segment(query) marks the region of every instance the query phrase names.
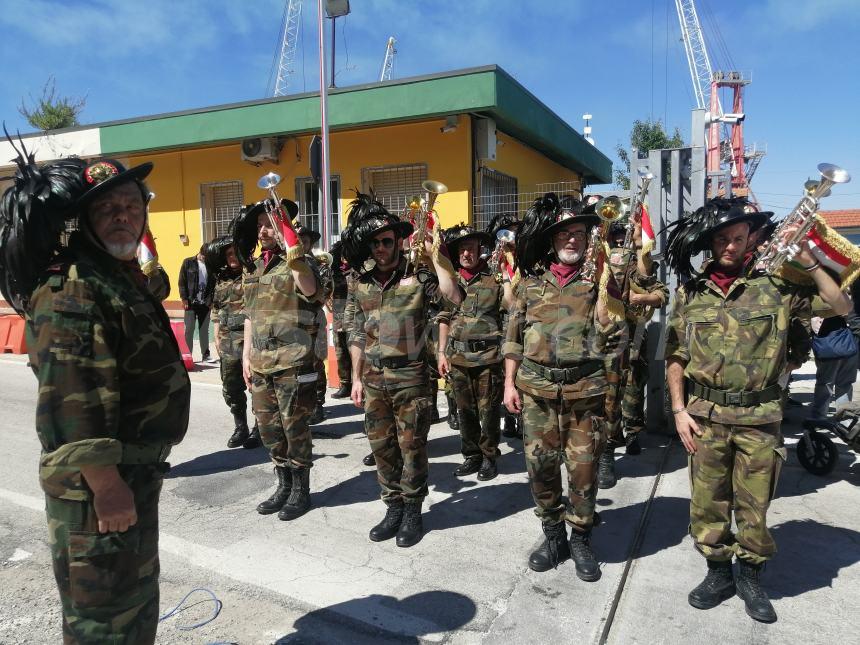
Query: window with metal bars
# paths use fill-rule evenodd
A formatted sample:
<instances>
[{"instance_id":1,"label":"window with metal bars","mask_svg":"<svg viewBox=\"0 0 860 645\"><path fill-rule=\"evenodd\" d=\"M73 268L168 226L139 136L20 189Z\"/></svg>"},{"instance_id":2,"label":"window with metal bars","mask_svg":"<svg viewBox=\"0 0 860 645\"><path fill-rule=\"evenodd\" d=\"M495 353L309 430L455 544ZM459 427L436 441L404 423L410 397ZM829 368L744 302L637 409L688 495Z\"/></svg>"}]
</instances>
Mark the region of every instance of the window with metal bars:
<instances>
[{"instance_id":1,"label":"window with metal bars","mask_svg":"<svg viewBox=\"0 0 860 645\"><path fill-rule=\"evenodd\" d=\"M480 198L479 207L474 209L474 224L477 230L484 230L494 216L509 212L517 212L518 208L517 198L518 190L518 182L516 178L488 168L481 168L480 179Z\"/></svg>"},{"instance_id":2,"label":"window with metal bars","mask_svg":"<svg viewBox=\"0 0 860 645\"><path fill-rule=\"evenodd\" d=\"M381 202L393 213L399 213L407 204L411 196L424 193L421 183L427 179L427 163L415 163L415 164L379 167L362 168L362 190L367 193L372 187L377 198Z\"/></svg>"},{"instance_id":3,"label":"window with metal bars","mask_svg":"<svg viewBox=\"0 0 860 645\"><path fill-rule=\"evenodd\" d=\"M243 198L243 186L241 181L230 181L217 183L201 184L202 239L204 243L208 242L219 236L227 234L230 223L239 212L244 203Z\"/></svg>"},{"instance_id":4,"label":"window with metal bars","mask_svg":"<svg viewBox=\"0 0 860 645\"><path fill-rule=\"evenodd\" d=\"M299 207L299 219L302 226L306 226L312 230L319 232L321 228L319 210L319 184L310 177L302 177L295 180L296 196L296 201ZM341 225L340 200L340 176L330 176L330 206L331 219L329 227L330 239L332 244L340 238Z\"/></svg>"}]
</instances>

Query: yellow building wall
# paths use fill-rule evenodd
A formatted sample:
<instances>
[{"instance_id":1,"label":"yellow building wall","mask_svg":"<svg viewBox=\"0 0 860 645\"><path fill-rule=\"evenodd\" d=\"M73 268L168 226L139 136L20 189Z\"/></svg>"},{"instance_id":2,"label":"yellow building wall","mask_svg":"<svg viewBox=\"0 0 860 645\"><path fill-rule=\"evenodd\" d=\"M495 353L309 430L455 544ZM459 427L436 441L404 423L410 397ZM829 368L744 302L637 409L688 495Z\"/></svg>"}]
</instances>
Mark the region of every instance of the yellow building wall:
<instances>
[{"instance_id":1,"label":"yellow building wall","mask_svg":"<svg viewBox=\"0 0 860 645\"><path fill-rule=\"evenodd\" d=\"M195 255L203 242L202 231L201 186L205 184L234 181L242 182L244 203L250 203L264 198L266 193L257 187L258 179L267 172L275 172L283 178L276 191L281 196L296 200L295 178L309 177L308 154L311 135L286 138L278 163L266 162L256 166L242 161L239 143L227 145L133 156L126 160L131 166L150 160L156 166L146 182L155 195L150 207L150 227L156 240L160 260L171 280L172 292L166 304L170 309L178 304L177 280L183 258ZM445 183L449 190L438 198L436 205L443 228L470 221L470 203L472 180L471 145L471 118L461 114L456 131L441 133L444 119L352 130L332 133L331 141L332 175L339 176L341 225L345 224L347 208L353 197L352 187L362 189L362 168L426 163L428 178ZM580 180L577 174L560 166L506 134L498 133L497 160L484 165L517 178L520 191L532 190L535 183Z\"/></svg>"},{"instance_id":2,"label":"yellow building wall","mask_svg":"<svg viewBox=\"0 0 860 645\"><path fill-rule=\"evenodd\" d=\"M275 172L283 178L276 191L281 196L296 200L295 179L310 176L308 153L311 140L311 135L287 138L278 163L264 162L259 167L242 161L239 144L139 155L126 159L131 166L151 160L155 167L146 182L155 196L150 206L150 227L156 240L160 261L170 277L173 289L167 303L168 307L178 304L177 280L183 259L195 255L204 241L202 233L201 185L235 180L242 182L244 203L250 203L264 198L266 193L257 187L257 180L267 172ZM471 172L469 149L471 139L470 120L461 116L459 126L454 132L442 133L443 119L333 133L331 139L332 175L339 175L341 191L340 200L341 226L345 224L347 207L353 196L352 188L362 188L361 168L422 163L427 164L427 177L448 185L449 192L440 196L436 204L443 226L451 226L461 221L468 221ZM184 244L180 236L188 236Z\"/></svg>"},{"instance_id":3,"label":"yellow building wall","mask_svg":"<svg viewBox=\"0 0 860 645\"><path fill-rule=\"evenodd\" d=\"M516 178L519 192L533 192L537 184L563 182L574 182L577 187L581 186L581 175L553 161L534 149L524 144L512 137L499 131L497 135L496 161L482 161L483 166Z\"/></svg>"}]
</instances>

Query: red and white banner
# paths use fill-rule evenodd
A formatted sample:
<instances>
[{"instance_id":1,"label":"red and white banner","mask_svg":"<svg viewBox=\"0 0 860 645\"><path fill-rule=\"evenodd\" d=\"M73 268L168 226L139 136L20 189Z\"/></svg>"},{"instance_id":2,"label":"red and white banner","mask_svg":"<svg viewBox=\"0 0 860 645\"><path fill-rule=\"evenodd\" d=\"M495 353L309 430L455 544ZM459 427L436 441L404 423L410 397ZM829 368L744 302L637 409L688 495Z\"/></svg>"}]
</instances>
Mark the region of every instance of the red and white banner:
<instances>
[{"instance_id":1,"label":"red and white banner","mask_svg":"<svg viewBox=\"0 0 860 645\"><path fill-rule=\"evenodd\" d=\"M652 225L649 214L644 204L642 204L640 210L642 233L642 249L643 255L651 252L655 246L656 237Z\"/></svg>"},{"instance_id":2,"label":"red and white banner","mask_svg":"<svg viewBox=\"0 0 860 645\"><path fill-rule=\"evenodd\" d=\"M814 226L808 233L809 244L810 249L815 258L825 267L833 271L840 276L846 268L851 264L851 260L822 238Z\"/></svg>"}]
</instances>

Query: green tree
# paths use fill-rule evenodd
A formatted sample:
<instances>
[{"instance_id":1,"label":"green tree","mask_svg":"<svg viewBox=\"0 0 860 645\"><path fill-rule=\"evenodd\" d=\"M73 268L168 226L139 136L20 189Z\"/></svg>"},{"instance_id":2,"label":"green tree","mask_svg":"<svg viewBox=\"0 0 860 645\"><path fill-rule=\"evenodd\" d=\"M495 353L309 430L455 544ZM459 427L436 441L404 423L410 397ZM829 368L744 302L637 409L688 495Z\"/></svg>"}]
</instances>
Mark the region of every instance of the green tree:
<instances>
[{"instance_id":1,"label":"green tree","mask_svg":"<svg viewBox=\"0 0 860 645\"><path fill-rule=\"evenodd\" d=\"M85 106L86 98L74 98L56 95L55 78L51 75L43 88L41 97L37 100L31 94L30 99L33 104L32 108L27 106L23 99L18 109L20 114L25 117L31 126L42 131L47 131L71 127L79 125L78 116Z\"/></svg>"},{"instance_id":2,"label":"green tree","mask_svg":"<svg viewBox=\"0 0 860 645\"><path fill-rule=\"evenodd\" d=\"M670 138L660 120L653 121L650 119L643 121L636 119L630 134L630 149L638 154L639 158L645 158L650 150L682 147L684 143L679 129L675 127L673 134ZM623 168L616 168L614 172L616 185L620 188L627 190L630 188L630 178L631 162L628 151L618 143L616 147L616 153L622 163Z\"/></svg>"}]
</instances>

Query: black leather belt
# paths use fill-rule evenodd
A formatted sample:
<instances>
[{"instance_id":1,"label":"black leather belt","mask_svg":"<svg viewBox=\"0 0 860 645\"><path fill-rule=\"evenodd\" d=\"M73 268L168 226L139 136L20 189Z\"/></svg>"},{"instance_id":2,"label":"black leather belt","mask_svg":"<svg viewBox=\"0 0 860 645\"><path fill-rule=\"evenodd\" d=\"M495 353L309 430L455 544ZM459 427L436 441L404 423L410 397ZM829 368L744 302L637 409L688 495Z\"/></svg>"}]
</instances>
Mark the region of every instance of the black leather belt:
<instances>
[{"instance_id":1,"label":"black leather belt","mask_svg":"<svg viewBox=\"0 0 860 645\"><path fill-rule=\"evenodd\" d=\"M780 399L782 393L782 389L777 383L759 391L748 391L732 392L710 388L686 378L688 395L698 397L719 405L737 407L750 407Z\"/></svg>"},{"instance_id":2,"label":"black leather belt","mask_svg":"<svg viewBox=\"0 0 860 645\"><path fill-rule=\"evenodd\" d=\"M554 383L573 383L585 377L592 376L604 369L604 363L599 360L590 360L568 368L550 368L539 364L527 358L523 358L522 367Z\"/></svg>"},{"instance_id":3,"label":"black leather belt","mask_svg":"<svg viewBox=\"0 0 860 645\"><path fill-rule=\"evenodd\" d=\"M368 359L368 361L374 368L379 369L387 368L390 369L397 369L406 367L415 364L420 364L423 362L423 358L395 357L391 358L375 359Z\"/></svg>"},{"instance_id":4,"label":"black leather belt","mask_svg":"<svg viewBox=\"0 0 860 645\"><path fill-rule=\"evenodd\" d=\"M500 339L470 340L463 341L452 339L449 342L452 349L456 352L479 352L498 347L500 344Z\"/></svg>"}]
</instances>

